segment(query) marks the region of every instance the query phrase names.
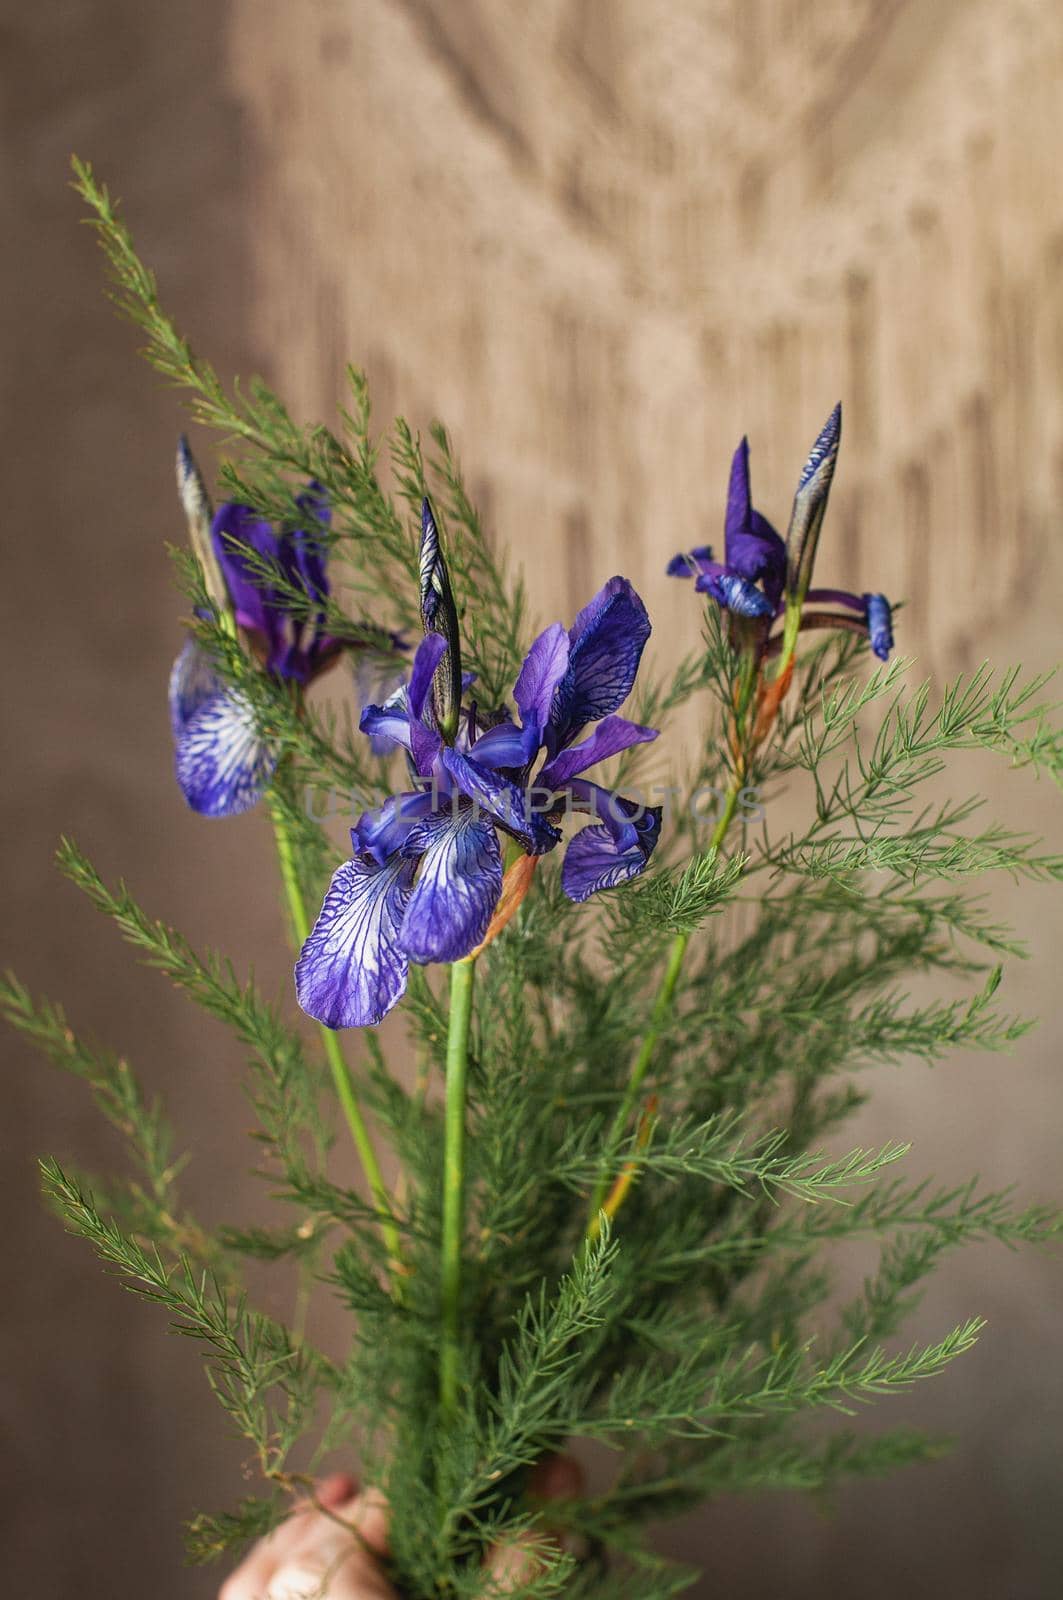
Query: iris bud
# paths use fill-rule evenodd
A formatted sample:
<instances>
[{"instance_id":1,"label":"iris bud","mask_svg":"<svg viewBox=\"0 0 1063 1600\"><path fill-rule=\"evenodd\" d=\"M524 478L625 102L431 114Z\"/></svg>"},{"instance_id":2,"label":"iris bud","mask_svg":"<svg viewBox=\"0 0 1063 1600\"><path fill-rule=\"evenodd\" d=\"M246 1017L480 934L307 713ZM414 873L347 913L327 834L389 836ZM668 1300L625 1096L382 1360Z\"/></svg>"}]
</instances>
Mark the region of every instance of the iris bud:
<instances>
[{"instance_id":1,"label":"iris bud","mask_svg":"<svg viewBox=\"0 0 1063 1600\"><path fill-rule=\"evenodd\" d=\"M788 597L800 602L809 588L819 536L828 501L840 443L841 427L841 407L840 402L834 409L819 435L803 468L794 500L786 543L787 571L786 585Z\"/></svg>"},{"instance_id":2,"label":"iris bud","mask_svg":"<svg viewBox=\"0 0 1063 1600\"><path fill-rule=\"evenodd\" d=\"M458 619L448 573L430 501L426 497L422 504L422 532L419 566L421 615L425 634L435 633L443 637L448 647L434 675L431 692L433 712L438 730L447 743L452 744L457 734L462 691L462 676Z\"/></svg>"},{"instance_id":3,"label":"iris bud","mask_svg":"<svg viewBox=\"0 0 1063 1600\"><path fill-rule=\"evenodd\" d=\"M229 612L229 598L223 575L215 551L211 534L213 511L210 497L186 438L182 435L179 439L176 460L176 471L178 491L188 525L190 545L201 569L209 598L222 617Z\"/></svg>"}]
</instances>

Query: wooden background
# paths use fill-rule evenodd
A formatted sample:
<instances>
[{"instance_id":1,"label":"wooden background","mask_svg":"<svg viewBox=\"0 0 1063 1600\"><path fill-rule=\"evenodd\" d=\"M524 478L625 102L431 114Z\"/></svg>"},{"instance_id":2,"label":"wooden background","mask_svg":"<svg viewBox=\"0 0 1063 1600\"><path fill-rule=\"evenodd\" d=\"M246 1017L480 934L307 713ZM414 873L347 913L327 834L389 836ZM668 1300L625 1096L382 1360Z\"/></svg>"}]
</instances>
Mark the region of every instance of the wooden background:
<instances>
[{"instance_id":1,"label":"wooden background","mask_svg":"<svg viewBox=\"0 0 1063 1600\"><path fill-rule=\"evenodd\" d=\"M758 504L783 521L803 453L837 397L846 405L844 453L821 555L821 579L906 597L899 645L937 673L992 659L1046 666L1058 655L1063 487L1062 8L1053 0L311 0L190 0L180 8L95 0L43 6L4 18L7 236L3 386L7 451L4 953L165 1089L195 1155L189 1196L209 1216L251 1215L252 1187L232 1155L247 1120L227 1042L127 956L47 868L57 833L72 830L108 874L122 870L148 907L284 982L262 819L210 826L185 813L171 783L163 683L180 631L160 541L177 536L169 459L178 418L100 302L94 256L63 183L69 149L91 156L114 187L185 328L222 370L264 370L303 415L331 416L348 357L368 367L379 418L446 419L491 529L523 559L538 611L567 617L610 571L626 571L648 600L663 658L692 630L690 591L662 576L673 550L717 534L729 452L750 432ZM0 1360L12 1434L7 1573L15 1591L209 1596L217 1580L181 1569L175 1523L196 1506L222 1507L243 1492L239 1448L227 1440L189 1351L125 1296L38 1210L32 1158L44 1150L104 1168L115 1152L81 1097L15 1048L6 1080L4 1194L11 1254ZM707 1568L696 1595L809 1597L842 1585L866 1596L1041 1597L1059 1585L1060 1258L1012 1257L985 1247L950 1262L916 1316L913 1337L980 1311L991 1325L977 1352L901 1408L958 1437L950 1462L846 1493L829 1521L796 1497L716 1504L661 1540ZM997 903L1029 936L1037 959L1008 979L1008 1003L1047 1019L1012 1057L882 1073L854 1138L915 1137L918 1171L1021 1182L1032 1197L1058 1198L1062 1108L1056 971L1063 921L1052 893L999 886ZM1060 798L1047 786L973 769L963 780L989 785L994 815L1059 837Z\"/></svg>"}]
</instances>

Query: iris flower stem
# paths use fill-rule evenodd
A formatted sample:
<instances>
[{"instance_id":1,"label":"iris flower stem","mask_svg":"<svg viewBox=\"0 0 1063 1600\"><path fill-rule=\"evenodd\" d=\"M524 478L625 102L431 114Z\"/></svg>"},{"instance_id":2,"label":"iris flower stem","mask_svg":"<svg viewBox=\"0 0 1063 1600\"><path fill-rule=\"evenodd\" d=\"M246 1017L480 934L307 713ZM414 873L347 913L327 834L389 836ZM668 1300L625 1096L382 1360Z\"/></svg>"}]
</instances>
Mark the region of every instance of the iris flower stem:
<instances>
[{"instance_id":1,"label":"iris flower stem","mask_svg":"<svg viewBox=\"0 0 1063 1600\"><path fill-rule=\"evenodd\" d=\"M441 1286L442 1336L440 1359L440 1403L444 1422L452 1422L457 1414L460 1366L460 1319L462 1252L464 1229L465 1176L464 1163L466 1084L475 964L467 958L451 965L449 1025L446 1058Z\"/></svg>"},{"instance_id":2,"label":"iris flower stem","mask_svg":"<svg viewBox=\"0 0 1063 1600\"><path fill-rule=\"evenodd\" d=\"M664 975L654 1003L649 1026L644 1036L621 1103L611 1127L602 1164L592 1196L586 1232L587 1240L594 1240L600 1232L600 1217L610 1184L610 1169L613 1155L625 1132L636 1104L641 1087L651 1064L660 1036L669 1019L676 990L690 938L689 933L679 932L673 938ZM723 809L714 829L710 843L711 848L718 849L724 840L736 809L740 780L736 777L728 787ZM628 1186L617 1193L615 1211L626 1195Z\"/></svg>"},{"instance_id":3,"label":"iris flower stem","mask_svg":"<svg viewBox=\"0 0 1063 1600\"><path fill-rule=\"evenodd\" d=\"M399 1231L391 1219L392 1207L376 1153L360 1108L336 1032L319 1024L319 1032L338 1098L377 1209L381 1214L381 1232L393 1265L399 1267L402 1259ZM298 876L291 837L281 810L276 804L270 806L280 870L294 933L301 946L310 933L310 923Z\"/></svg>"}]
</instances>

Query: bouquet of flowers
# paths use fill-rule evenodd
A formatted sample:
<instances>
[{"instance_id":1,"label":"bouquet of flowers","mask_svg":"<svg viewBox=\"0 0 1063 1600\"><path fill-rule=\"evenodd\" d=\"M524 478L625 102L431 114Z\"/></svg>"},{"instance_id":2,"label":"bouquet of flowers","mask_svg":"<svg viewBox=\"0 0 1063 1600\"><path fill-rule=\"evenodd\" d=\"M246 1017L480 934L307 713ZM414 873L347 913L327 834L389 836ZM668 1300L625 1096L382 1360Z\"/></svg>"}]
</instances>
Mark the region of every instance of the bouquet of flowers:
<instances>
[{"instance_id":1,"label":"bouquet of flowers","mask_svg":"<svg viewBox=\"0 0 1063 1600\"><path fill-rule=\"evenodd\" d=\"M354 369L340 430L300 425L262 382L229 391L174 328L105 188L75 162L123 310L142 330L149 360L190 396L192 418L236 446L221 468L218 508L184 439L176 459L188 544L175 552L189 623L168 687L177 783L193 810L225 827L254 805L269 808L293 945L293 993L269 998L226 957L196 950L64 840L58 863L149 964L226 1023L244 1045L274 1226L206 1229L182 1205L171 1129L125 1062L77 1037L58 1007L5 980L3 1010L60 1068L80 1076L129 1144L130 1172L102 1188L45 1159L49 1201L108 1266L202 1345L212 1388L252 1454L254 1494L189 1526L195 1560L233 1553L286 1518L293 1494L314 1498L321 1463L354 1457L389 1505L387 1575L401 1595L668 1596L691 1574L643 1547L642 1529L719 1491L831 1486L928 1457L940 1446L919 1432L808 1426L936 1375L977 1340L977 1317L914 1346L898 1334L913 1293L944 1252L970 1240L1043 1241L1061 1231L1059 1213L971 1185L942 1189L902 1168L908 1145L838 1151L825 1145L864 1097L856 1073L873 1062L934 1060L956 1045L1002 1051L1029 1026L997 1006L1003 959L1021 948L962 885L984 871L1059 881L1063 859L1004 827L970 824L976 802L936 797L951 752L982 750L1059 780L1063 747L1041 679L981 668L935 694L895 656L890 603L813 582L842 432L836 407L800 471L785 539L752 502L748 442L736 449L722 507L723 545L676 553L668 571L690 584L690 642L677 668L648 681L644 661L652 624L633 580L609 575L574 618L531 626L521 584L485 536L442 426L427 446L398 420L382 463L364 378ZM542 1468L581 1440L611 1446L600 1488L542 1499ZM300 1308L289 1326L256 1308L243 1284L249 1259L298 1272ZM334 1356L316 1348L306 1288L325 1283L349 1312L349 1348ZM831 1298L830 1249L859 1238L877 1249L877 1264L850 1303ZM352 1140L364 1182L337 1182L333 1144ZM915 975L936 977L948 996L917 1005L903 987ZM521 1549L503 1581L489 1551ZM668 734L682 713L697 739Z\"/></svg>"}]
</instances>

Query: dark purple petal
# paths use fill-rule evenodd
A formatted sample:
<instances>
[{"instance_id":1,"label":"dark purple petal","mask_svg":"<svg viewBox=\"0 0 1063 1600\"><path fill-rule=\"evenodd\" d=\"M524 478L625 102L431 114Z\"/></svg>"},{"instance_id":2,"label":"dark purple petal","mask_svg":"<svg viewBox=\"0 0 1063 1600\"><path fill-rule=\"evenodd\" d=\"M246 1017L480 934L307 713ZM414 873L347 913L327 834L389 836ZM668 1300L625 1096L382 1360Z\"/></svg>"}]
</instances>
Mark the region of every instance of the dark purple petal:
<instances>
[{"instance_id":1,"label":"dark purple petal","mask_svg":"<svg viewBox=\"0 0 1063 1600\"><path fill-rule=\"evenodd\" d=\"M194 638L188 638L175 661L170 675L168 694L171 728L175 741L182 735L190 719L205 702L224 689L223 681L216 672L209 656Z\"/></svg>"},{"instance_id":2,"label":"dark purple petal","mask_svg":"<svg viewBox=\"0 0 1063 1600\"><path fill-rule=\"evenodd\" d=\"M286 575L293 584L304 589L312 599L323 600L329 595L330 589L327 573L328 542L327 530L331 522L331 509L321 485L312 480L306 491L296 498L296 503L306 520L306 524L285 533L280 540L280 557Z\"/></svg>"},{"instance_id":3,"label":"dark purple petal","mask_svg":"<svg viewBox=\"0 0 1063 1600\"><path fill-rule=\"evenodd\" d=\"M508 718L478 736L469 753L478 764L492 768L522 768L533 759L539 748L539 738L536 723L530 722L525 728L519 728Z\"/></svg>"},{"instance_id":4,"label":"dark purple petal","mask_svg":"<svg viewBox=\"0 0 1063 1600\"><path fill-rule=\"evenodd\" d=\"M595 764L634 745L655 740L658 736L658 731L615 715L602 720L587 738L563 751L538 774L540 784L556 787Z\"/></svg>"},{"instance_id":5,"label":"dark purple petal","mask_svg":"<svg viewBox=\"0 0 1063 1600\"><path fill-rule=\"evenodd\" d=\"M237 621L241 626L264 635L272 650L283 644L284 617L275 591L249 568L244 551L252 551L260 557L280 561L280 543L272 527L249 507L233 502L226 502L216 511L212 526L213 543L222 569Z\"/></svg>"},{"instance_id":6,"label":"dark purple petal","mask_svg":"<svg viewBox=\"0 0 1063 1600\"><path fill-rule=\"evenodd\" d=\"M562 889L569 898L577 903L584 901L598 891L616 886L638 875L644 869L659 839L662 813L660 808L643 808L619 796L612 796L613 805L607 811L614 816L621 807L629 812L626 822L617 827L615 822L588 826L575 836L567 846L562 869Z\"/></svg>"},{"instance_id":7,"label":"dark purple petal","mask_svg":"<svg viewBox=\"0 0 1063 1600\"><path fill-rule=\"evenodd\" d=\"M785 545L772 525L753 507L751 497L748 440L744 436L732 459L725 519L725 564L739 577L751 584L761 581L773 610L781 595L785 577Z\"/></svg>"},{"instance_id":8,"label":"dark purple petal","mask_svg":"<svg viewBox=\"0 0 1063 1600\"><path fill-rule=\"evenodd\" d=\"M442 739L434 724L428 725L425 716L425 709L436 671L448 648L446 639L441 634L429 633L421 641L415 654L407 698L409 717L410 747L417 772L424 777L430 772L442 745Z\"/></svg>"},{"instance_id":9,"label":"dark purple petal","mask_svg":"<svg viewBox=\"0 0 1063 1600\"><path fill-rule=\"evenodd\" d=\"M557 688L566 672L569 660L569 635L562 623L554 623L544 630L533 643L525 659L514 688L514 698L524 725L540 732L546 726Z\"/></svg>"},{"instance_id":10,"label":"dark purple petal","mask_svg":"<svg viewBox=\"0 0 1063 1600\"><path fill-rule=\"evenodd\" d=\"M894 644L891 608L885 596L879 593L869 593L864 596L871 649L880 660L887 661Z\"/></svg>"},{"instance_id":11,"label":"dark purple petal","mask_svg":"<svg viewBox=\"0 0 1063 1600\"><path fill-rule=\"evenodd\" d=\"M751 497L748 438L744 435L733 456L730 471L724 525L726 554L729 564L731 561L731 541L734 536L751 531L752 502Z\"/></svg>"},{"instance_id":12,"label":"dark purple petal","mask_svg":"<svg viewBox=\"0 0 1063 1600\"><path fill-rule=\"evenodd\" d=\"M699 592L709 593L722 607L744 617L774 616L775 608L764 592L742 577L725 569L718 573L707 574L698 578L696 586Z\"/></svg>"},{"instance_id":13,"label":"dark purple petal","mask_svg":"<svg viewBox=\"0 0 1063 1600\"><path fill-rule=\"evenodd\" d=\"M680 553L673 557L666 568L667 575L683 578L695 577L704 562L711 562L713 558L711 545L703 545L685 553Z\"/></svg>"},{"instance_id":14,"label":"dark purple petal","mask_svg":"<svg viewBox=\"0 0 1063 1600\"><path fill-rule=\"evenodd\" d=\"M398 942L398 932L410 893L411 871L409 863L397 856L384 866L357 856L335 872L319 915L303 947L295 969L297 997L303 1010L317 1021L332 1029L373 1025L382 1020L406 990L409 960Z\"/></svg>"},{"instance_id":15,"label":"dark purple petal","mask_svg":"<svg viewBox=\"0 0 1063 1600\"><path fill-rule=\"evenodd\" d=\"M627 849L638 838L638 818L649 814L648 809L608 788L583 778L574 778L566 787L565 795L569 812L584 812L594 817L604 826L621 850Z\"/></svg>"},{"instance_id":16,"label":"dark purple petal","mask_svg":"<svg viewBox=\"0 0 1063 1600\"><path fill-rule=\"evenodd\" d=\"M463 794L495 820L503 829L521 842L529 854L542 854L552 849L560 839L560 832L549 823L544 812L548 794L532 790L526 791L470 759L456 749L443 747L442 764Z\"/></svg>"},{"instance_id":17,"label":"dark purple petal","mask_svg":"<svg viewBox=\"0 0 1063 1600\"><path fill-rule=\"evenodd\" d=\"M502 859L497 836L493 825L469 807L442 811L414 826L407 838L403 854L421 858L414 887L408 901L399 938L408 955L419 963L459 961L483 940L502 889Z\"/></svg>"},{"instance_id":18,"label":"dark purple petal","mask_svg":"<svg viewBox=\"0 0 1063 1600\"><path fill-rule=\"evenodd\" d=\"M618 576L611 578L586 607L579 613L569 634L569 665L555 693L547 739L548 754L552 758L576 737L585 725L618 710L630 693L651 627L645 606L627 579Z\"/></svg>"},{"instance_id":19,"label":"dark purple petal","mask_svg":"<svg viewBox=\"0 0 1063 1600\"><path fill-rule=\"evenodd\" d=\"M177 740L175 756L176 777L189 807L203 815L215 817L242 814L256 803L276 767L276 757L259 734L252 705L239 691L225 688L203 702L185 724Z\"/></svg>"},{"instance_id":20,"label":"dark purple petal","mask_svg":"<svg viewBox=\"0 0 1063 1600\"><path fill-rule=\"evenodd\" d=\"M448 647L445 638L438 634L427 634L420 642L415 652L408 692L408 702L411 717L421 720L436 669Z\"/></svg>"},{"instance_id":21,"label":"dark purple petal","mask_svg":"<svg viewBox=\"0 0 1063 1600\"><path fill-rule=\"evenodd\" d=\"M392 796L379 807L364 813L350 830L354 854L369 854L381 865L404 845L412 829L439 806L439 797L430 790L416 790Z\"/></svg>"}]
</instances>

